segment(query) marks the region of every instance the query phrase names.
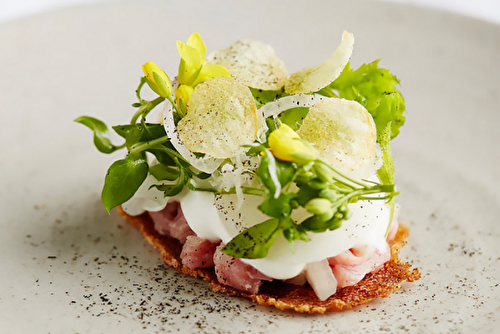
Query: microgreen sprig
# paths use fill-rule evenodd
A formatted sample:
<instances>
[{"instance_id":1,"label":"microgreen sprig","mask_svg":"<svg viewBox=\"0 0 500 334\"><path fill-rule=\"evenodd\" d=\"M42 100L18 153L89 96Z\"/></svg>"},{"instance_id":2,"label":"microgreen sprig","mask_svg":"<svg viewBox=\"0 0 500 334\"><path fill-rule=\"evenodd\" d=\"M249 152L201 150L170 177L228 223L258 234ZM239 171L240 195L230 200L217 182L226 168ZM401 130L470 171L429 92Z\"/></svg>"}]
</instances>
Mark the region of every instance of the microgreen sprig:
<instances>
[{"instance_id":1,"label":"microgreen sprig","mask_svg":"<svg viewBox=\"0 0 500 334\"><path fill-rule=\"evenodd\" d=\"M274 241L279 234L283 235L293 250L295 240L310 241L309 233L319 233L339 228L343 222L351 217L351 212L348 205L359 200L384 200L390 202L397 194L394 184L385 184L374 182L362 182L349 177L313 154L310 147L301 140L301 144L294 148L287 147L292 154L287 156L280 152L280 156L293 161L287 161L276 157L275 152L262 145L252 147L253 154L261 154L261 161L256 173L262 182L264 189L264 200L259 206L260 210L271 218L244 231L232 239L223 249L226 254L240 258L248 258L252 259L265 257ZM292 216L293 211L303 206L311 215L302 221L296 221ZM295 137L286 130L277 140L284 140L289 141ZM298 148L305 150L308 154L303 154Z\"/></svg>"}]
</instances>

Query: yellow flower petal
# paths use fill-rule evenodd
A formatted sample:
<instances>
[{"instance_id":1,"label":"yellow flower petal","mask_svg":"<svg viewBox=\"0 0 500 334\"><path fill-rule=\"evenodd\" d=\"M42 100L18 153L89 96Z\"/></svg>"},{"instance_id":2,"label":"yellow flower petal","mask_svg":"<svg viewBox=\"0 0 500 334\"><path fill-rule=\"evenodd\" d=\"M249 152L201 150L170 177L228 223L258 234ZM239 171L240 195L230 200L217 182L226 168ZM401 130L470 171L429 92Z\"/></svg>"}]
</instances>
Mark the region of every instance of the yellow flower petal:
<instances>
[{"instance_id":1,"label":"yellow flower petal","mask_svg":"<svg viewBox=\"0 0 500 334\"><path fill-rule=\"evenodd\" d=\"M204 42L199 34L200 33L195 32L190 35L188 39L186 44L196 49L200 55L201 59L205 58L205 57L207 50Z\"/></svg>"},{"instance_id":2,"label":"yellow flower petal","mask_svg":"<svg viewBox=\"0 0 500 334\"><path fill-rule=\"evenodd\" d=\"M177 41L177 45L179 53L182 59L179 66L179 71L178 80L180 84L193 85L201 69L203 63L203 59L200 55L198 51L194 48L179 41Z\"/></svg>"},{"instance_id":3,"label":"yellow flower petal","mask_svg":"<svg viewBox=\"0 0 500 334\"><path fill-rule=\"evenodd\" d=\"M282 124L279 129L276 130L271 133L268 138L268 144L273 155L280 160L302 163L306 163L315 160L317 157L317 152L308 142L301 139L298 134L285 124Z\"/></svg>"},{"instance_id":4,"label":"yellow flower petal","mask_svg":"<svg viewBox=\"0 0 500 334\"><path fill-rule=\"evenodd\" d=\"M170 79L166 73L157 65L151 61L146 62L148 63L143 64L142 68L147 80L148 84L153 91L159 95L165 98L172 93L172 84Z\"/></svg>"},{"instance_id":5,"label":"yellow flower petal","mask_svg":"<svg viewBox=\"0 0 500 334\"><path fill-rule=\"evenodd\" d=\"M228 70L224 67L220 65L212 64L208 64L203 66L200 72L193 85L195 85L194 86L207 80L212 78L219 77L225 77L229 78L231 76Z\"/></svg>"},{"instance_id":6,"label":"yellow flower petal","mask_svg":"<svg viewBox=\"0 0 500 334\"><path fill-rule=\"evenodd\" d=\"M180 108L180 104L179 100L182 99L185 106L186 105L187 107L188 102L193 91L193 87L185 85L180 85L175 91L175 95L177 104Z\"/></svg>"}]
</instances>

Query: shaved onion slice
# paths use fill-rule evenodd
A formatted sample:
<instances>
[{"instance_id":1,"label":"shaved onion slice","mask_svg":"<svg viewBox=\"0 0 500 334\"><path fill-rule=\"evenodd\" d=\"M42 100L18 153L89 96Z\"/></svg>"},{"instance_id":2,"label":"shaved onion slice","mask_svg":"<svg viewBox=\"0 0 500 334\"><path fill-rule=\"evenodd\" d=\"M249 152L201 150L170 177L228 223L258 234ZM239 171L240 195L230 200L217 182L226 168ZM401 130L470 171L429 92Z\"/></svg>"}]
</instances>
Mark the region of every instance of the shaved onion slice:
<instances>
[{"instance_id":1,"label":"shaved onion slice","mask_svg":"<svg viewBox=\"0 0 500 334\"><path fill-rule=\"evenodd\" d=\"M290 109L300 107L311 107L315 104L325 99L325 97L321 95L317 94L297 94L299 95L287 96L283 97L275 101L267 103L261 107L258 111L262 116L257 135L260 142L265 143L266 139L265 135L268 129L265 120L269 117L276 117L283 112Z\"/></svg>"},{"instance_id":2,"label":"shaved onion slice","mask_svg":"<svg viewBox=\"0 0 500 334\"><path fill-rule=\"evenodd\" d=\"M327 259L307 264L306 269L306 276L307 280L315 292L317 296L321 301L325 300L335 293L337 289L337 281L330 267Z\"/></svg>"},{"instance_id":3,"label":"shaved onion slice","mask_svg":"<svg viewBox=\"0 0 500 334\"><path fill-rule=\"evenodd\" d=\"M198 157L193 154L184 144L180 138L176 129L174 121L173 111L173 107L169 101L165 101L164 114L164 126L167 136L169 137L172 144L181 155L194 167L200 171L207 173L212 173L219 167L223 160L207 156L203 157Z\"/></svg>"}]
</instances>

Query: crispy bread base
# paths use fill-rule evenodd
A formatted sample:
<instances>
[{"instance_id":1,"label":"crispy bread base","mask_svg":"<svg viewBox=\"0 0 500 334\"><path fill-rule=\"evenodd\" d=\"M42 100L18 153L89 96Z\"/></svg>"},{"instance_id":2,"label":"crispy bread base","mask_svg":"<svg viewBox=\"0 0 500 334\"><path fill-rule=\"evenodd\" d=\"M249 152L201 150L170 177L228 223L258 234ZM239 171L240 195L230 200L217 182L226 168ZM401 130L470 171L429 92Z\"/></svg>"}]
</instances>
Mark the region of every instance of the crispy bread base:
<instances>
[{"instance_id":1,"label":"crispy bread base","mask_svg":"<svg viewBox=\"0 0 500 334\"><path fill-rule=\"evenodd\" d=\"M214 292L220 292L230 296L238 296L252 300L262 305L270 305L282 310L290 309L302 313L323 313L333 311L339 311L367 303L371 300L378 297L387 297L401 287L401 282L406 280L412 282L421 278L418 269L412 269L410 264L404 262L399 259L399 251L406 244L406 240L409 234L409 230L406 224L400 224L395 238L391 244L391 259L376 273L369 273L356 285L339 289L336 293L323 302L319 300L312 289L308 284L301 286L279 282L264 282L258 294L250 294L219 283L213 269L200 269L192 270L182 264L180 257L182 246L178 240L171 237L161 235L154 229L154 225L148 214L137 216L131 216L125 213L122 208L118 207L117 211L122 216L142 233L145 239L155 248L160 251L162 259L166 265L174 268L183 274L201 278L207 281Z\"/></svg>"}]
</instances>

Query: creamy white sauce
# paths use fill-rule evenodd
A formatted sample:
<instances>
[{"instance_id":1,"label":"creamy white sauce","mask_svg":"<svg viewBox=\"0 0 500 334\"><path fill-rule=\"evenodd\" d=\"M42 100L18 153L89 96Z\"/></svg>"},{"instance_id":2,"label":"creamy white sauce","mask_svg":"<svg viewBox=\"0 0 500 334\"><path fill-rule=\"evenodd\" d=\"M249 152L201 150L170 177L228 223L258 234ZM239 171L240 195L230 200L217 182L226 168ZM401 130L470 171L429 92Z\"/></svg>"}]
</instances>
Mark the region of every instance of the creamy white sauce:
<instances>
[{"instance_id":1,"label":"creamy white sauce","mask_svg":"<svg viewBox=\"0 0 500 334\"><path fill-rule=\"evenodd\" d=\"M126 202L122 204L122 207L125 212L130 215L135 216L139 215L147 211L152 211L154 212L162 210L166 205L169 199L169 198L164 196L164 192L160 191L156 188L150 186L157 184L163 184L166 182L160 182L154 178L149 172L148 175L142 184L136 192L133 197Z\"/></svg>"},{"instance_id":2,"label":"creamy white sauce","mask_svg":"<svg viewBox=\"0 0 500 334\"><path fill-rule=\"evenodd\" d=\"M241 259L266 275L278 279L288 279L296 276L301 273L308 263L322 260L339 254L351 248L369 245L382 249L385 244L384 236L389 219L389 211L384 201L361 201L348 205L352 212L352 217L336 230L322 233L308 233L312 240L307 242L296 240L293 252L284 237L280 234L271 247L267 256L262 259ZM190 191L180 199L183 212L189 225L198 236L213 241L222 240L225 244L244 229L264 221L270 218L262 213L257 207L262 201L262 197L246 195L240 210L235 209L237 200L236 195L219 195L215 196L211 193ZM306 213L303 211L292 217L301 222L304 218Z\"/></svg>"}]
</instances>

